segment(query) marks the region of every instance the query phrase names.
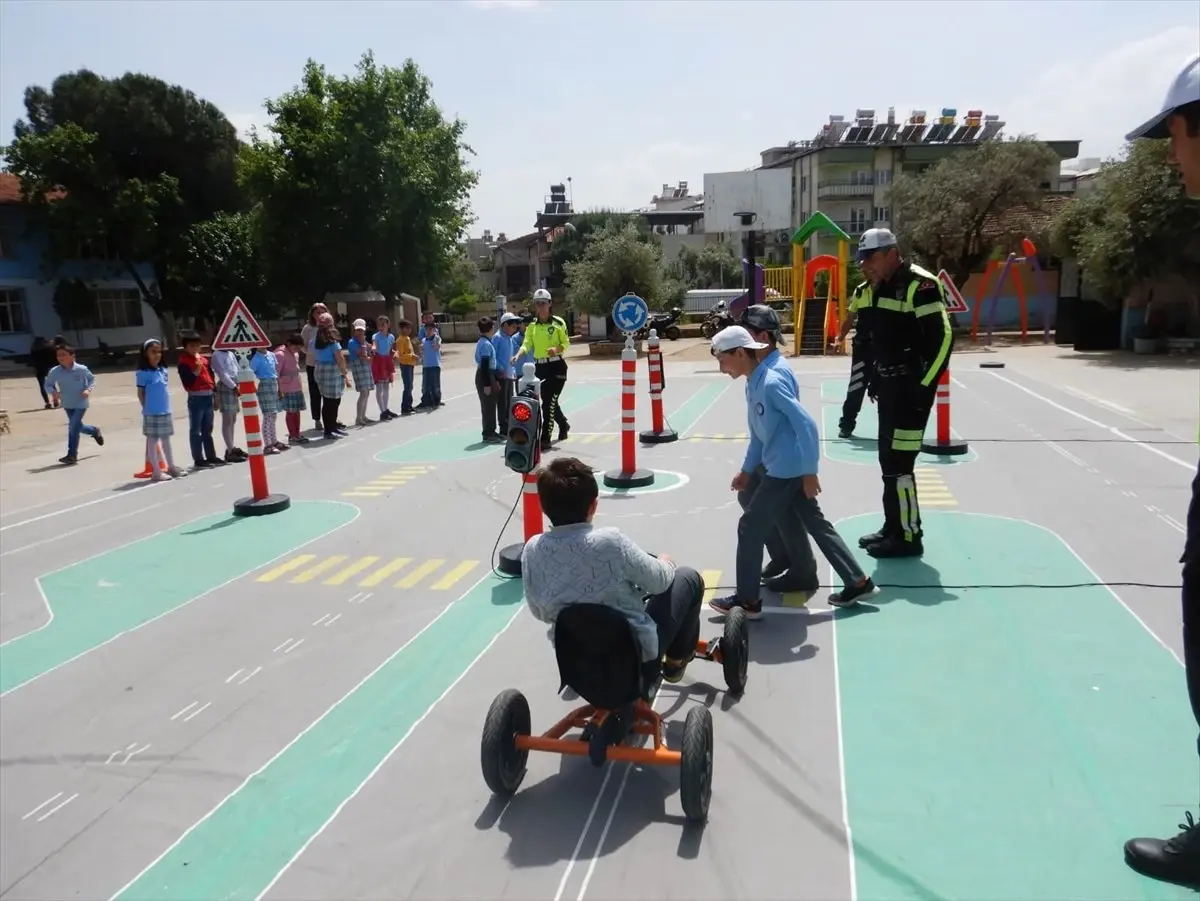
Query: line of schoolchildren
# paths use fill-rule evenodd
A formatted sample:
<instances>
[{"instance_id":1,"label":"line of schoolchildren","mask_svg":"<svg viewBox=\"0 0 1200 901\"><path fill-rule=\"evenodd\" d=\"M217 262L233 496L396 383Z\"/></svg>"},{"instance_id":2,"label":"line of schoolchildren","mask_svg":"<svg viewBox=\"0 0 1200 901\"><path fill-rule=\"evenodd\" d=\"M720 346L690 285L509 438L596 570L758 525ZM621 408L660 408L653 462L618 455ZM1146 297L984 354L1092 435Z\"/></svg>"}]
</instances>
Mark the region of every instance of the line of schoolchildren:
<instances>
[{"instance_id":1,"label":"line of schoolchildren","mask_svg":"<svg viewBox=\"0 0 1200 901\"><path fill-rule=\"evenodd\" d=\"M508 412L524 357L514 363L513 358L521 350L521 337L519 330L522 323L521 317L512 313L505 313L500 317L499 328L491 317L483 317L478 322L480 336L475 346L474 359L476 369L475 384L480 404L482 440L486 443L497 443L505 440L504 435L508 430Z\"/></svg>"}]
</instances>

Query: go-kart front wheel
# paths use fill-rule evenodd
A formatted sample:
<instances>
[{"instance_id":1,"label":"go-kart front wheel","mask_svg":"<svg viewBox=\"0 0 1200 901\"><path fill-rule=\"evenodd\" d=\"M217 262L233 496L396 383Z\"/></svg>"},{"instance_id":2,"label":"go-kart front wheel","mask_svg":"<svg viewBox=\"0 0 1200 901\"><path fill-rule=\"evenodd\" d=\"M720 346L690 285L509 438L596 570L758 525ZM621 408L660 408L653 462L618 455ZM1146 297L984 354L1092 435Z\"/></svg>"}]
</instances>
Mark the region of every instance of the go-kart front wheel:
<instances>
[{"instance_id":1,"label":"go-kart front wheel","mask_svg":"<svg viewBox=\"0 0 1200 901\"><path fill-rule=\"evenodd\" d=\"M678 340L681 336L681 331L679 327L671 324L666 331L666 337L672 341Z\"/></svg>"},{"instance_id":2,"label":"go-kart front wheel","mask_svg":"<svg viewBox=\"0 0 1200 901\"><path fill-rule=\"evenodd\" d=\"M735 696L740 696L744 691L748 677L749 647L749 629L745 611L739 607L734 607L727 614L724 625L724 631L720 642L721 658L724 676L729 692Z\"/></svg>"},{"instance_id":3,"label":"go-kart front wheel","mask_svg":"<svg viewBox=\"0 0 1200 901\"><path fill-rule=\"evenodd\" d=\"M696 823L706 821L711 797L713 758L713 726L710 710L703 706L695 706L690 710L685 722L681 748L680 783L680 800L686 820Z\"/></svg>"},{"instance_id":4,"label":"go-kart front wheel","mask_svg":"<svg viewBox=\"0 0 1200 901\"><path fill-rule=\"evenodd\" d=\"M494 794L506 797L514 794L525 776L528 751L518 749L515 742L517 735L531 735L531 717L528 702L521 692L514 689L507 689L499 694L493 701L487 713L481 739L481 763L484 780L488 787Z\"/></svg>"}]
</instances>

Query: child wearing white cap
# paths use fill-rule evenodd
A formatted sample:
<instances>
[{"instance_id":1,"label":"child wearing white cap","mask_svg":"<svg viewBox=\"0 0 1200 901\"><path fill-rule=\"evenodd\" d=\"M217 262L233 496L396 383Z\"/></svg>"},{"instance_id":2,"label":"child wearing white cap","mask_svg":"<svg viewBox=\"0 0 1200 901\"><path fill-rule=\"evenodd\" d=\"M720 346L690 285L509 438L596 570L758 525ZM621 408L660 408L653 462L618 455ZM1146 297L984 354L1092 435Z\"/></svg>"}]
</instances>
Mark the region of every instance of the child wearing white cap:
<instances>
[{"instance_id":1,"label":"child wearing white cap","mask_svg":"<svg viewBox=\"0 0 1200 901\"><path fill-rule=\"evenodd\" d=\"M373 422L366 415L368 403L374 387L374 379L371 359L372 347L366 336L366 321L360 318L352 323L353 336L347 344L350 370L358 396L355 423L361 427Z\"/></svg>"}]
</instances>

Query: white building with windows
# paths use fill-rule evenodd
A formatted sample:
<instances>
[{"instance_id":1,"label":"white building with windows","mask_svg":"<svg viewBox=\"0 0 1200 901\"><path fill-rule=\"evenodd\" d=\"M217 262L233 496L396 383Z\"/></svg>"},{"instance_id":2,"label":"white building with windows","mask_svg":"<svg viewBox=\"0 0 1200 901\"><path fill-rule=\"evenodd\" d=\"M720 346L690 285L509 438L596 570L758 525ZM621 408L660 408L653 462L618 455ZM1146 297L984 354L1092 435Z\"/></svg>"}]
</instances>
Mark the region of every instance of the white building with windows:
<instances>
[{"instance_id":1,"label":"white building with windows","mask_svg":"<svg viewBox=\"0 0 1200 901\"><path fill-rule=\"evenodd\" d=\"M164 332L155 313L143 299L135 278L108 248L82 244L74 258L64 261L54 268L47 262L47 236L30 223L29 210L23 202L17 177L0 172L0 357L28 353L34 336L51 337L59 333L80 349L95 349L102 342L115 349L138 346L147 338ZM81 279L91 294L91 309L83 319L67 328L55 310L54 298L59 282L70 279ZM138 275L147 286L154 282L150 264L138 264Z\"/></svg>"}]
</instances>

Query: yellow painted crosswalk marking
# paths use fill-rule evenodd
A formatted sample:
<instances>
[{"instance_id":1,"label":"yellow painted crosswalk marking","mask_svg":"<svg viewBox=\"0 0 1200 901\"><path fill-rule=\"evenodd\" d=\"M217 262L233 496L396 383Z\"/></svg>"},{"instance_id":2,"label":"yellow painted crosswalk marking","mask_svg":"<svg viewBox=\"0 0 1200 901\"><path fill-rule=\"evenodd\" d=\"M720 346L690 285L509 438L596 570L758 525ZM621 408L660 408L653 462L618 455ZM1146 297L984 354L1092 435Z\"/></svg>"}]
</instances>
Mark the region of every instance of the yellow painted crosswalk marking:
<instances>
[{"instance_id":1,"label":"yellow painted crosswalk marking","mask_svg":"<svg viewBox=\"0 0 1200 901\"><path fill-rule=\"evenodd\" d=\"M261 575L256 581L261 582L269 582L274 581L281 576L301 567L312 560L316 559L316 555L308 554L304 554L291 559Z\"/></svg>"},{"instance_id":2,"label":"yellow painted crosswalk marking","mask_svg":"<svg viewBox=\"0 0 1200 901\"><path fill-rule=\"evenodd\" d=\"M721 441L725 442L740 441L749 441L749 433L744 432L742 433L692 434L688 436L683 440L692 441Z\"/></svg>"},{"instance_id":3,"label":"yellow painted crosswalk marking","mask_svg":"<svg viewBox=\"0 0 1200 901\"><path fill-rule=\"evenodd\" d=\"M394 584L396 588L411 588L416 586L420 581L433 573L446 561L442 559L435 559L426 561L400 580Z\"/></svg>"},{"instance_id":4,"label":"yellow painted crosswalk marking","mask_svg":"<svg viewBox=\"0 0 1200 901\"><path fill-rule=\"evenodd\" d=\"M431 586L433 590L445 590L450 588L479 565L478 561L468 560L460 563L442 576L440 579Z\"/></svg>"},{"instance_id":5,"label":"yellow painted crosswalk marking","mask_svg":"<svg viewBox=\"0 0 1200 901\"><path fill-rule=\"evenodd\" d=\"M379 569L358 583L360 587L376 587L389 577L402 569L413 560L411 558L397 558Z\"/></svg>"},{"instance_id":6,"label":"yellow painted crosswalk marking","mask_svg":"<svg viewBox=\"0 0 1200 901\"><path fill-rule=\"evenodd\" d=\"M338 555L329 558L311 567L290 580L291 584L297 584L309 582L317 576L333 568L348 558L343 555Z\"/></svg>"},{"instance_id":7,"label":"yellow painted crosswalk marking","mask_svg":"<svg viewBox=\"0 0 1200 901\"><path fill-rule=\"evenodd\" d=\"M959 506L957 501L939 473L931 467L919 467L914 472L914 479L916 484L919 503L921 507L950 507Z\"/></svg>"},{"instance_id":8,"label":"yellow painted crosswalk marking","mask_svg":"<svg viewBox=\"0 0 1200 901\"><path fill-rule=\"evenodd\" d=\"M706 587L703 597L703 603L707 603L716 598L722 574L722 570L702 570L701 575Z\"/></svg>"},{"instance_id":9,"label":"yellow painted crosswalk marking","mask_svg":"<svg viewBox=\"0 0 1200 901\"><path fill-rule=\"evenodd\" d=\"M329 579L325 580L323 584L332 585L341 585L353 576L372 565L380 559L376 556L367 556L359 559L350 565L344 568Z\"/></svg>"},{"instance_id":10,"label":"yellow painted crosswalk marking","mask_svg":"<svg viewBox=\"0 0 1200 901\"><path fill-rule=\"evenodd\" d=\"M423 465L407 465L380 476L351 490L341 493L345 497L382 497L394 489L402 486L413 480L434 470L435 466Z\"/></svg>"}]
</instances>

